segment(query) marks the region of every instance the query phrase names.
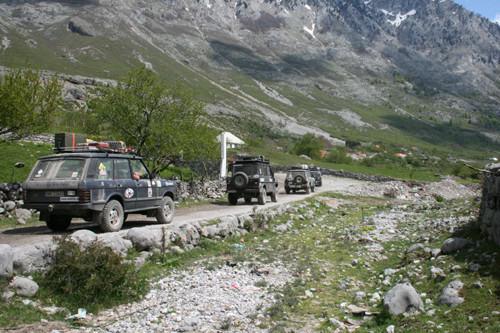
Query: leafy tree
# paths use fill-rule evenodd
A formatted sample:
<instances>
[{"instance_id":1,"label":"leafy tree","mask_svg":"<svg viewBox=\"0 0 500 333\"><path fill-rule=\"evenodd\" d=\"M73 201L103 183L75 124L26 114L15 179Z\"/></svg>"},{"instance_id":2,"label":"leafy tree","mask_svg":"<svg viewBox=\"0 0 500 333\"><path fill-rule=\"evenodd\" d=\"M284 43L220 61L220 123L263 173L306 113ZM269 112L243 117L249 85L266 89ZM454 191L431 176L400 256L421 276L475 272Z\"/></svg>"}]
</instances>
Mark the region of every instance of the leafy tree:
<instances>
[{"instance_id":1,"label":"leafy tree","mask_svg":"<svg viewBox=\"0 0 500 333\"><path fill-rule=\"evenodd\" d=\"M292 149L292 153L299 155L306 155L312 158L313 157L319 156L320 151L323 147L323 142L312 133L305 133L299 141L298 140Z\"/></svg>"},{"instance_id":2,"label":"leafy tree","mask_svg":"<svg viewBox=\"0 0 500 333\"><path fill-rule=\"evenodd\" d=\"M342 164L351 164L353 160L347 154L344 147L338 147L338 148L331 150L329 154L327 156L327 161L331 163Z\"/></svg>"},{"instance_id":3,"label":"leafy tree","mask_svg":"<svg viewBox=\"0 0 500 333\"><path fill-rule=\"evenodd\" d=\"M117 140L121 140L134 147L138 155L144 157L152 171L157 174L177 161L194 159L204 161L217 157L217 131L208 125L203 103L195 99L192 93L178 85L170 89L166 82L151 70L142 67L132 70L127 76L120 80L115 87L99 87L94 91L95 97L89 101L87 105L85 126L90 134L97 134L104 133Z\"/></svg>"},{"instance_id":4,"label":"leafy tree","mask_svg":"<svg viewBox=\"0 0 500 333\"><path fill-rule=\"evenodd\" d=\"M62 97L62 86L55 76L50 77L44 77L37 71L19 68L8 71L0 82L0 134L9 134L11 140L17 140L40 132L48 128L54 120L63 102Z\"/></svg>"}]
</instances>

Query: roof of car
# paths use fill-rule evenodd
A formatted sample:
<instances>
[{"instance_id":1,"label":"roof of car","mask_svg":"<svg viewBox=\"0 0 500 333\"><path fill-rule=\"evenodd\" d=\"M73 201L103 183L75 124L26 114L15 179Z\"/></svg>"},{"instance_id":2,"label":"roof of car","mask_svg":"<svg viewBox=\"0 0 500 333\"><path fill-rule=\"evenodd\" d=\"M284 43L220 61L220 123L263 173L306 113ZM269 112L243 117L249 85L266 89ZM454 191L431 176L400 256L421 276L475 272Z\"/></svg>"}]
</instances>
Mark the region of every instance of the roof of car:
<instances>
[{"instance_id":1,"label":"roof of car","mask_svg":"<svg viewBox=\"0 0 500 333\"><path fill-rule=\"evenodd\" d=\"M123 154L114 154L99 152L82 152L78 153L65 153L50 155L43 156L38 159L61 159L74 157L81 158L87 158L96 157L100 158L105 157L111 158L132 159L143 159L143 158L135 155Z\"/></svg>"}]
</instances>

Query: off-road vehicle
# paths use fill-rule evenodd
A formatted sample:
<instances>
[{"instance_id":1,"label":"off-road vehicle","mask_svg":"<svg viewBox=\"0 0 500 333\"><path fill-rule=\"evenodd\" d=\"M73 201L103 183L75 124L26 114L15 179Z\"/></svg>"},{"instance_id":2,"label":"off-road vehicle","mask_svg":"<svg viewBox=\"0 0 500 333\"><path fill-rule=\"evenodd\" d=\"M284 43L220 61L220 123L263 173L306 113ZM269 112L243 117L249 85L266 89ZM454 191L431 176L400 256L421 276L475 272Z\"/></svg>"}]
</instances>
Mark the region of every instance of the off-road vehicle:
<instances>
[{"instance_id":1,"label":"off-road vehicle","mask_svg":"<svg viewBox=\"0 0 500 333\"><path fill-rule=\"evenodd\" d=\"M310 170L307 168L300 167L296 167L289 170L287 172L284 185L285 187L285 191L288 195L291 192L296 193L296 191L303 190L307 193L314 192L315 190L315 180L312 176Z\"/></svg>"},{"instance_id":2,"label":"off-road vehicle","mask_svg":"<svg viewBox=\"0 0 500 333\"><path fill-rule=\"evenodd\" d=\"M72 218L82 218L88 221L97 222L103 231L111 232L120 230L124 221L129 213L140 214L156 218L159 223L170 223L174 216L174 204L173 200L177 200L177 186L175 182L163 179L155 179L148 170L141 157L125 154L86 151L77 153L64 153L41 157L36 163L26 181L22 184L23 192L24 208L33 209L40 211L40 220L45 221L50 230L59 231L69 228ZM133 179L133 172L138 172L141 177L137 180Z\"/></svg>"},{"instance_id":3,"label":"off-road vehicle","mask_svg":"<svg viewBox=\"0 0 500 333\"><path fill-rule=\"evenodd\" d=\"M228 172L229 175L226 180L227 186L228 200L231 205L236 205L239 198L243 197L246 203L250 203L253 198L257 198L259 204L264 205L266 201L266 196L270 196L273 202L277 202L278 192L278 183L275 178L269 160L261 155L256 156L238 156L235 161L229 163Z\"/></svg>"},{"instance_id":4,"label":"off-road vehicle","mask_svg":"<svg viewBox=\"0 0 500 333\"><path fill-rule=\"evenodd\" d=\"M315 186L318 187L322 186L322 175L318 166L310 165L309 168L310 171L315 180Z\"/></svg>"}]
</instances>

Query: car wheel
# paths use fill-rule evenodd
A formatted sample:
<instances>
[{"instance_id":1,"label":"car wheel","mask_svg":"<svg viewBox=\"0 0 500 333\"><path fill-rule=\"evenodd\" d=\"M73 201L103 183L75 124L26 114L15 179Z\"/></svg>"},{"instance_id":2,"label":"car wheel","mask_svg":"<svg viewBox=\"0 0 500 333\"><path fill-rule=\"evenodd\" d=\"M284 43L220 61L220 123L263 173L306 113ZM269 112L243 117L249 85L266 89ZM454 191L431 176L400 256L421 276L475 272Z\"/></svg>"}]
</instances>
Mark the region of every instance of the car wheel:
<instances>
[{"instance_id":1,"label":"car wheel","mask_svg":"<svg viewBox=\"0 0 500 333\"><path fill-rule=\"evenodd\" d=\"M245 194L244 199L245 203L251 203L252 199L252 196L246 195Z\"/></svg>"},{"instance_id":2,"label":"car wheel","mask_svg":"<svg viewBox=\"0 0 500 333\"><path fill-rule=\"evenodd\" d=\"M164 196L161 202L161 206L156 210L156 218L158 223L162 224L166 224L172 222L174 216L175 210L174 202L173 201L169 196Z\"/></svg>"},{"instance_id":3,"label":"car wheel","mask_svg":"<svg viewBox=\"0 0 500 333\"><path fill-rule=\"evenodd\" d=\"M67 229L71 223L71 217L66 216L54 215L50 215L49 218L46 222L47 227L53 231L62 231Z\"/></svg>"},{"instance_id":4,"label":"car wheel","mask_svg":"<svg viewBox=\"0 0 500 333\"><path fill-rule=\"evenodd\" d=\"M266 201L266 193L265 189L261 189L259 192L258 199L258 203L261 205L265 205Z\"/></svg>"},{"instance_id":5,"label":"car wheel","mask_svg":"<svg viewBox=\"0 0 500 333\"><path fill-rule=\"evenodd\" d=\"M278 200L278 190L276 189L275 188L271 194L271 201L273 202L277 202Z\"/></svg>"},{"instance_id":6,"label":"car wheel","mask_svg":"<svg viewBox=\"0 0 500 333\"><path fill-rule=\"evenodd\" d=\"M233 177L232 183L233 181L233 186L237 189L244 189L247 185L249 180L247 175L245 173L241 172L237 172Z\"/></svg>"},{"instance_id":7,"label":"car wheel","mask_svg":"<svg viewBox=\"0 0 500 333\"><path fill-rule=\"evenodd\" d=\"M102 212L100 212L98 219L100 227L103 231L108 232L114 232L119 231L122 227L124 219L124 214L122 205L116 200L110 200L105 206Z\"/></svg>"},{"instance_id":8,"label":"car wheel","mask_svg":"<svg viewBox=\"0 0 500 333\"><path fill-rule=\"evenodd\" d=\"M290 189L286 188L288 189L285 189L286 194L290 194Z\"/></svg>"},{"instance_id":9,"label":"car wheel","mask_svg":"<svg viewBox=\"0 0 500 333\"><path fill-rule=\"evenodd\" d=\"M238 197L237 195L233 193L229 193L228 196L228 200L231 206L232 205L236 205L237 203Z\"/></svg>"}]
</instances>

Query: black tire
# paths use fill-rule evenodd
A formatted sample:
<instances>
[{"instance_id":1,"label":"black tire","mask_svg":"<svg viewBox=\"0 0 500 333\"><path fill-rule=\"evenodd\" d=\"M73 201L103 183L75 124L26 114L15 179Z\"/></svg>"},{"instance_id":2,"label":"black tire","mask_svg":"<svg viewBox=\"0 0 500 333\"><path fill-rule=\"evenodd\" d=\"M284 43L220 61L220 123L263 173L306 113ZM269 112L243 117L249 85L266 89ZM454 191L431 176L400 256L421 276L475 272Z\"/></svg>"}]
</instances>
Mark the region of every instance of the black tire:
<instances>
[{"instance_id":1,"label":"black tire","mask_svg":"<svg viewBox=\"0 0 500 333\"><path fill-rule=\"evenodd\" d=\"M252 196L248 195L244 195L244 200L246 204L247 202L247 204L251 203L252 199Z\"/></svg>"},{"instance_id":2,"label":"black tire","mask_svg":"<svg viewBox=\"0 0 500 333\"><path fill-rule=\"evenodd\" d=\"M297 184L302 184L304 180L304 179L301 175L297 175L294 179L294 183Z\"/></svg>"},{"instance_id":3,"label":"black tire","mask_svg":"<svg viewBox=\"0 0 500 333\"><path fill-rule=\"evenodd\" d=\"M290 194L290 189L288 188L285 189L286 194Z\"/></svg>"},{"instance_id":4,"label":"black tire","mask_svg":"<svg viewBox=\"0 0 500 333\"><path fill-rule=\"evenodd\" d=\"M118 231L122 228L124 220L124 214L122 205L116 200L110 200L105 206L102 212L99 213L98 222L102 231L109 232L114 232Z\"/></svg>"},{"instance_id":5,"label":"black tire","mask_svg":"<svg viewBox=\"0 0 500 333\"><path fill-rule=\"evenodd\" d=\"M249 181L248 177L245 173L241 172L237 172L233 177L232 181L233 185L236 189L243 189L247 186Z\"/></svg>"},{"instance_id":6,"label":"black tire","mask_svg":"<svg viewBox=\"0 0 500 333\"><path fill-rule=\"evenodd\" d=\"M169 196L165 196L162 200L159 208L157 208L155 216L158 223L162 224L166 224L171 223L174 217L175 211L175 206L173 200Z\"/></svg>"},{"instance_id":7,"label":"black tire","mask_svg":"<svg viewBox=\"0 0 500 333\"><path fill-rule=\"evenodd\" d=\"M278 200L278 190L275 188L271 194L271 201L273 202L277 202Z\"/></svg>"},{"instance_id":8,"label":"black tire","mask_svg":"<svg viewBox=\"0 0 500 333\"><path fill-rule=\"evenodd\" d=\"M70 226L72 218L67 216L54 215L50 215L49 219L46 222L47 227L53 231L61 231L65 230Z\"/></svg>"},{"instance_id":9,"label":"black tire","mask_svg":"<svg viewBox=\"0 0 500 333\"><path fill-rule=\"evenodd\" d=\"M266 201L266 193L265 189L261 189L259 192L258 199L258 204L261 205L265 205Z\"/></svg>"},{"instance_id":10,"label":"black tire","mask_svg":"<svg viewBox=\"0 0 500 333\"><path fill-rule=\"evenodd\" d=\"M229 193L228 196L228 200L230 205L236 205L238 200L238 196L234 193Z\"/></svg>"}]
</instances>

